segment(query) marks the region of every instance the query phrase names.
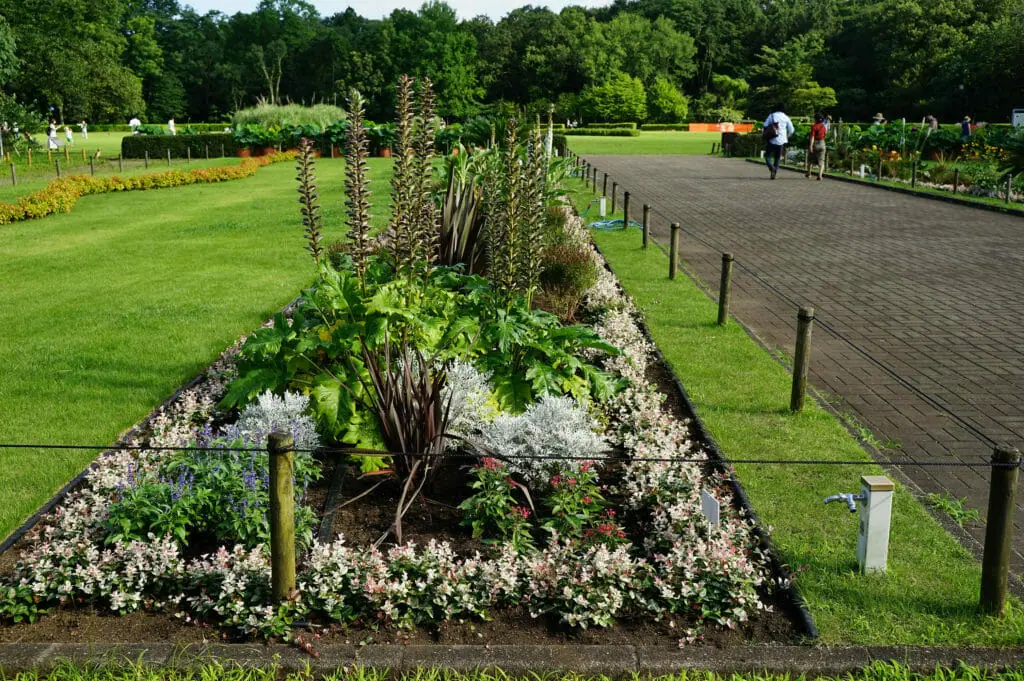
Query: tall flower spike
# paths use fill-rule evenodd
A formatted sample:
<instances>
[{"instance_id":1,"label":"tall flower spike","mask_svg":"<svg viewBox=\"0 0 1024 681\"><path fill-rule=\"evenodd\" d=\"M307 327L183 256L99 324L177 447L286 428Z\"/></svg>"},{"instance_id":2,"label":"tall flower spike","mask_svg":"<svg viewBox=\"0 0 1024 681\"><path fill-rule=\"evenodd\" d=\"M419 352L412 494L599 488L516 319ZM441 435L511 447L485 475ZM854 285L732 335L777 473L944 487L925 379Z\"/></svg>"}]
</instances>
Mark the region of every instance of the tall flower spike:
<instances>
[{"instance_id":1,"label":"tall flower spike","mask_svg":"<svg viewBox=\"0 0 1024 681\"><path fill-rule=\"evenodd\" d=\"M519 267L520 288L525 294L529 303L539 286L543 254L546 244L544 201L547 158L538 118L537 125L533 130L527 143L527 158L524 175L523 200L520 206L521 214L520 220L522 235L521 247L517 256L520 262Z\"/></svg>"},{"instance_id":2,"label":"tall flower spike","mask_svg":"<svg viewBox=\"0 0 1024 681\"><path fill-rule=\"evenodd\" d=\"M397 100L396 143L394 150L395 161L392 182L392 212L389 228L389 234L393 252L399 268L411 268L415 258L415 247L412 233L416 210L415 193L415 161L413 144L414 140L413 79L406 75L400 77Z\"/></svg>"},{"instance_id":3,"label":"tall flower spike","mask_svg":"<svg viewBox=\"0 0 1024 681\"><path fill-rule=\"evenodd\" d=\"M348 111L349 129L345 146L346 174L345 184L346 192L346 210L349 229L348 234L353 265L365 289L365 275L371 250L370 245L370 227L369 182L367 160L369 144L365 127L364 100L359 92L353 88L348 99Z\"/></svg>"},{"instance_id":4,"label":"tall flower spike","mask_svg":"<svg viewBox=\"0 0 1024 681\"><path fill-rule=\"evenodd\" d=\"M416 187L415 192L416 211L413 236L418 259L430 264L435 260L439 228L438 223L438 208L431 195L431 188L436 129L435 124L435 95L429 77L424 77L420 91L419 112L414 142Z\"/></svg>"},{"instance_id":5,"label":"tall flower spike","mask_svg":"<svg viewBox=\"0 0 1024 681\"><path fill-rule=\"evenodd\" d=\"M315 173L314 144L312 140L303 137L300 142L297 160L299 201L301 205L302 223L304 227L304 233L308 243L307 248L319 269L323 252L321 244L322 230L322 219Z\"/></svg>"}]
</instances>

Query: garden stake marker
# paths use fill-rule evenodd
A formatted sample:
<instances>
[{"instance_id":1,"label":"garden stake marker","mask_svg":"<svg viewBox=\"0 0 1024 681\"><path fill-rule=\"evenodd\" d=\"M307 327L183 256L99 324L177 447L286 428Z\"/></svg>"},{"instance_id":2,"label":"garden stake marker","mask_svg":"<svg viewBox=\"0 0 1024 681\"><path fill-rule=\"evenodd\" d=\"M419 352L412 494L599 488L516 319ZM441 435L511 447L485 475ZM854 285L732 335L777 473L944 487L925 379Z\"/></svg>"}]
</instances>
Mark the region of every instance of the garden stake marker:
<instances>
[{"instance_id":1,"label":"garden stake marker","mask_svg":"<svg viewBox=\"0 0 1024 681\"><path fill-rule=\"evenodd\" d=\"M1003 616L1007 595L1010 556L1012 552L1014 501L1021 460L1021 452L1011 445L996 445L992 457L993 468L991 473L988 512L986 524L980 604L982 614Z\"/></svg>"},{"instance_id":2,"label":"garden stake marker","mask_svg":"<svg viewBox=\"0 0 1024 681\"><path fill-rule=\"evenodd\" d=\"M678 262L678 247L680 223L671 223L670 255L669 272L669 279L673 280L676 278Z\"/></svg>"},{"instance_id":3,"label":"garden stake marker","mask_svg":"<svg viewBox=\"0 0 1024 681\"><path fill-rule=\"evenodd\" d=\"M807 377L811 347L811 340L814 317L814 310L810 307L801 307L798 313L798 331L795 351L790 410L795 413L801 411L805 402Z\"/></svg>"},{"instance_id":4,"label":"garden stake marker","mask_svg":"<svg viewBox=\"0 0 1024 681\"><path fill-rule=\"evenodd\" d=\"M645 203L643 206L642 239L642 247L647 250L649 243L649 226L651 206Z\"/></svg>"},{"instance_id":5,"label":"garden stake marker","mask_svg":"<svg viewBox=\"0 0 1024 681\"><path fill-rule=\"evenodd\" d=\"M732 253L722 253L722 264L720 282L719 299L718 318L717 322L719 326L725 326L728 321L729 314L731 274L734 257Z\"/></svg>"},{"instance_id":6,"label":"garden stake marker","mask_svg":"<svg viewBox=\"0 0 1024 681\"><path fill-rule=\"evenodd\" d=\"M288 597L295 588L295 541L293 455L294 442L293 435L275 432L270 434L268 441L269 463L271 558L273 599L279 602Z\"/></svg>"}]
</instances>

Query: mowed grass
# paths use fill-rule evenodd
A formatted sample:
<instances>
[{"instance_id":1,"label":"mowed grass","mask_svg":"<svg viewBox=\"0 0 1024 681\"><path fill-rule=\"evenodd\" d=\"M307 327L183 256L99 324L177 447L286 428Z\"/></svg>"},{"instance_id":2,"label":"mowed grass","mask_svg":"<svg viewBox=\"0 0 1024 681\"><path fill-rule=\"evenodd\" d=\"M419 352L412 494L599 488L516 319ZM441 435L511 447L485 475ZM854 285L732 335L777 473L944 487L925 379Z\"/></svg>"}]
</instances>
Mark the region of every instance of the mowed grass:
<instances>
[{"instance_id":1,"label":"mowed grass","mask_svg":"<svg viewBox=\"0 0 1024 681\"><path fill-rule=\"evenodd\" d=\"M908 490L898 484L894 503L888 571L885 575L859 575L856 559L858 517L839 504L824 506L823 499L838 492L858 492L860 475L884 474L832 414L811 400L803 412L794 416L788 411L791 374L756 343L734 321L723 328L717 327L717 306L686 276L668 280L668 257L654 245L643 251L639 230L612 232L594 231L594 237L627 290L642 309L655 341L686 387L708 429L729 459L853 461L858 465L736 465L738 475L783 560L797 573L796 586L807 601L823 642L874 645L1020 645L1024 640L1024 608L1012 599L1005 619L977 615L981 564L933 519ZM575 203L581 210L593 194L575 181Z\"/></svg>"},{"instance_id":2,"label":"mowed grass","mask_svg":"<svg viewBox=\"0 0 1024 681\"><path fill-rule=\"evenodd\" d=\"M218 184L83 197L70 213L0 227L0 410L0 443L107 444L114 440L209 363L242 334L254 329L313 280L313 263L305 249L292 163L279 163L260 169L255 177ZM0 538L9 533L95 456L96 452L0 449ZM327 239L344 236L343 161L321 160L318 167ZM371 159L376 225L385 222L391 161Z\"/></svg>"},{"instance_id":3,"label":"mowed grass","mask_svg":"<svg viewBox=\"0 0 1024 681\"><path fill-rule=\"evenodd\" d=\"M710 153L712 144L721 141L721 133L694 133L683 131L659 131L645 132L641 131L639 137L566 136L568 147L577 154L584 155L620 154L625 155L654 155Z\"/></svg>"}]
</instances>

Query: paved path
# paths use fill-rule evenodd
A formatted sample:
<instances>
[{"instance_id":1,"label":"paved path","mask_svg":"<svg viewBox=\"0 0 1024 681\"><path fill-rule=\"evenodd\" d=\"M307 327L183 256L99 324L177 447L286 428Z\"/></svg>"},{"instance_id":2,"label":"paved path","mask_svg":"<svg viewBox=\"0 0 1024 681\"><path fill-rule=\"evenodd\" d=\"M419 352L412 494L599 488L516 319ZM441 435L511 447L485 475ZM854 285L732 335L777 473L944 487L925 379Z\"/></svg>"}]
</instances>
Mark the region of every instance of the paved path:
<instances>
[{"instance_id":1,"label":"paved path","mask_svg":"<svg viewBox=\"0 0 1024 681\"><path fill-rule=\"evenodd\" d=\"M669 222L681 222L680 252L689 269L717 292L722 251L726 251L788 297L789 302L739 267L734 267L732 313L768 344L793 354L796 304L812 305L818 317L945 407L936 407L819 326L815 331L811 379L815 387L843 398L839 410L849 412L872 431L881 444L900 443L884 452L895 459L970 461L988 460L992 447L949 415L954 412L989 438L1022 446L1024 435L1024 219L826 179L819 184L787 170L770 182L766 168L742 161L698 156L592 156L587 159L620 188L631 192L632 215L638 220L643 202L654 206L653 236L666 244ZM986 514L989 471L985 469L904 467L904 472L926 492L949 492ZM1017 530L1014 572L1024 575L1024 531ZM1024 494L1019 494L1016 524L1024 529ZM983 528L975 527L971 535L983 540Z\"/></svg>"}]
</instances>

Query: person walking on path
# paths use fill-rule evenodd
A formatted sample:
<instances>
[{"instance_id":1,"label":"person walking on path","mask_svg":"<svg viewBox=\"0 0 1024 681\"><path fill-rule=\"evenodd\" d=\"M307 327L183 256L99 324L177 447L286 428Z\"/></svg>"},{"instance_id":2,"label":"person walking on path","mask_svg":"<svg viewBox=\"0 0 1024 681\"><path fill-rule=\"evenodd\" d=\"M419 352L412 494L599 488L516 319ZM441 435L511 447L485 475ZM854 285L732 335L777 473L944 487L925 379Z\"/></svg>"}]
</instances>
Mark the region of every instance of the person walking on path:
<instances>
[{"instance_id":1,"label":"person walking on path","mask_svg":"<svg viewBox=\"0 0 1024 681\"><path fill-rule=\"evenodd\" d=\"M80 130L84 140L88 140L88 127L86 121L82 120L79 124Z\"/></svg>"},{"instance_id":2,"label":"person walking on path","mask_svg":"<svg viewBox=\"0 0 1024 681\"><path fill-rule=\"evenodd\" d=\"M59 146L59 142L57 136L56 120L51 119L47 128L47 150L56 150Z\"/></svg>"},{"instance_id":3,"label":"person walking on path","mask_svg":"<svg viewBox=\"0 0 1024 681\"><path fill-rule=\"evenodd\" d=\"M788 142L790 136L794 134L795 130L791 120L784 111L785 107L784 103L778 103L773 107L773 111L764 122L763 136L766 143L765 154L766 163L770 171L770 179L775 180L777 173L784 147Z\"/></svg>"},{"instance_id":4,"label":"person walking on path","mask_svg":"<svg viewBox=\"0 0 1024 681\"><path fill-rule=\"evenodd\" d=\"M807 171L805 175L807 178L811 178L812 166L817 165L818 169L817 181L821 181L825 165L827 146L825 140L827 133L827 128L824 123L823 116L819 113L815 118L815 122L812 126L809 134L808 161Z\"/></svg>"}]
</instances>

